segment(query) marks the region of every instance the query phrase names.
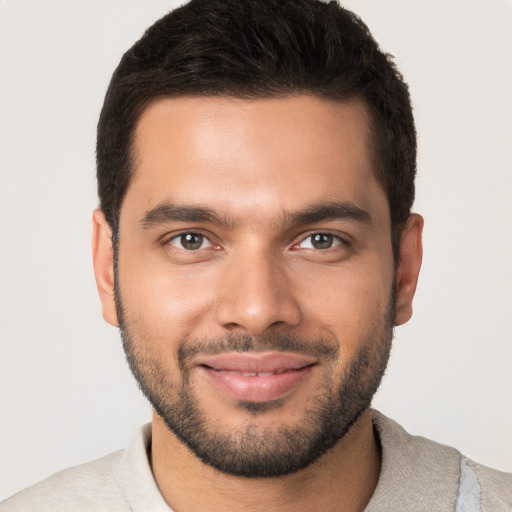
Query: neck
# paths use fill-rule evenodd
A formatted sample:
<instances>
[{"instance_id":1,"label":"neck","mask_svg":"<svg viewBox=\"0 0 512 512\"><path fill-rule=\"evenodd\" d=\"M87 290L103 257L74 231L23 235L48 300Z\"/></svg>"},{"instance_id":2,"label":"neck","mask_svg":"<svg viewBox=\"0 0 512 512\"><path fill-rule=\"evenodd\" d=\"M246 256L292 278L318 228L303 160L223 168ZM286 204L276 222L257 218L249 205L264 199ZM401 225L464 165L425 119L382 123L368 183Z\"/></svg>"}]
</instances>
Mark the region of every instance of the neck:
<instances>
[{"instance_id":1,"label":"neck","mask_svg":"<svg viewBox=\"0 0 512 512\"><path fill-rule=\"evenodd\" d=\"M355 512L362 511L370 499L377 484L380 470L380 453L374 434L370 410L367 408L343 439L308 467L290 475L268 478L248 478L226 475L204 464L170 432L161 418L154 413L151 455L153 472L158 486L165 500L175 512L185 512L199 510L232 511L234 502L238 510L296 512L315 510Z\"/></svg>"}]
</instances>

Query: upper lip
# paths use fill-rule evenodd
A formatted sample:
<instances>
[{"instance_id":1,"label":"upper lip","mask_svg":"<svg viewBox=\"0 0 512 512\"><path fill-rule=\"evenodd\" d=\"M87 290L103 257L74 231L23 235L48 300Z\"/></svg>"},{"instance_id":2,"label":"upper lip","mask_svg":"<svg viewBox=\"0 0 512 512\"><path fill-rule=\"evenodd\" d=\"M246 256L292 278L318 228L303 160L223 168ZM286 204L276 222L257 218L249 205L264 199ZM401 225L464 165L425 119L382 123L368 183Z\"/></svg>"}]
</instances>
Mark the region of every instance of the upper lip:
<instances>
[{"instance_id":1,"label":"upper lip","mask_svg":"<svg viewBox=\"0 0 512 512\"><path fill-rule=\"evenodd\" d=\"M256 373L263 372L276 372L299 369L316 363L317 359L313 357L301 354L274 352L245 352L241 353L237 352L233 352L217 355L199 357L196 364L206 366L219 371L252 372Z\"/></svg>"}]
</instances>

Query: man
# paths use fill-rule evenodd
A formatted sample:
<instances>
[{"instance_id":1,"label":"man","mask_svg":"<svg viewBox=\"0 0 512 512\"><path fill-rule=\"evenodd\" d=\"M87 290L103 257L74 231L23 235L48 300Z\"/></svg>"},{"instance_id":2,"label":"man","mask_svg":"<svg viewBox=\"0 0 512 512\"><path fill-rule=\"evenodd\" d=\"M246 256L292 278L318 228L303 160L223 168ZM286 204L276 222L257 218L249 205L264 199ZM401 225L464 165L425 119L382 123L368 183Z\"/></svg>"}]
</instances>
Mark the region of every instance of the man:
<instances>
[{"instance_id":1,"label":"man","mask_svg":"<svg viewBox=\"0 0 512 512\"><path fill-rule=\"evenodd\" d=\"M2 510L290 510L509 510L512 505L511 477L478 465L449 448L412 436L369 407L387 363L394 326L409 321L421 260L422 217L410 213L414 196L415 132L407 89L401 77L359 20L333 3L258 1L194 1L160 20L125 55L113 77L100 118L97 149L100 207L93 219L94 264L105 320L120 327L130 368L155 410L151 427L145 427L129 450L64 472L6 501Z\"/></svg>"}]
</instances>

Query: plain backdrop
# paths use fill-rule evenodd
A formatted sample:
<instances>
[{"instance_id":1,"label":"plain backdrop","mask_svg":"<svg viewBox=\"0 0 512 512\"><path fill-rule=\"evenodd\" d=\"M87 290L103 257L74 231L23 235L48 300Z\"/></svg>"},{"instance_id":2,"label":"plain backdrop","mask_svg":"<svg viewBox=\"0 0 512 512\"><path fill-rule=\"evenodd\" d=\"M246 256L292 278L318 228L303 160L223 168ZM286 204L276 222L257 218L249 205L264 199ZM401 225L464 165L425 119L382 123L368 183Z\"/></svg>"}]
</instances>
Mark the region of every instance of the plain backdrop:
<instances>
[{"instance_id":1,"label":"plain backdrop","mask_svg":"<svg viewBox=\"0 0 512 512\"><path fill-rule=\"evenodd\" d=\"M97 202L95 187L95 126L109 79L123 52L140 36L146 27L178 3L167 0L88 0L0 0L0 499L60 469L126 446L140 424L150 420L150 411L127 369L117 330L103 323L94 282L90 254L90 215ZM425 255L412 322L397 330L391 362L374 406L403 424L410 431L456 447L471 458L503 470L512 471L512 69L512 3L508 0L386 0L351 0L345 3L363 18L385 50L393 54L411 89L419 137L419 156L416 211L425 215Z\"/></svg>"}]
</instances>

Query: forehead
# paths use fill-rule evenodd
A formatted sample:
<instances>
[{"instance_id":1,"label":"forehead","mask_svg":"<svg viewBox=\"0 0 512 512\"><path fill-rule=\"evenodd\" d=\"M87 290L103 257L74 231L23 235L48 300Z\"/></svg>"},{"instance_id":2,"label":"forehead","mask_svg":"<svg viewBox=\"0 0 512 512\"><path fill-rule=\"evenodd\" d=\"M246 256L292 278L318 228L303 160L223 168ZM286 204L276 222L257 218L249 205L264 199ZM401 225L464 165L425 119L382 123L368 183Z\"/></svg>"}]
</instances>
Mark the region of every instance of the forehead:
<instances>
[{"instance_id":1,"label":"forehead","mask_svg":"<svg viewBox=\"0 0 512 512\"><path fill-rule=\"evenodd\" d=\"M124 202L140 210L146 210L165 200L187 204L201 204L235 214L260 215L298 209L303 204L340 200L350 201L366 209L373 208L377 196L387 211L387 202L380 186L374 178L370 148L370 125L368 112L363 102L356 99L341 101L326 100L315 96L301 95L281 98L246 100L227 97L189 97L160 99L149 105L142 114L136 127L134 145L134 173Z\"/></svg>"}]
</instances>

